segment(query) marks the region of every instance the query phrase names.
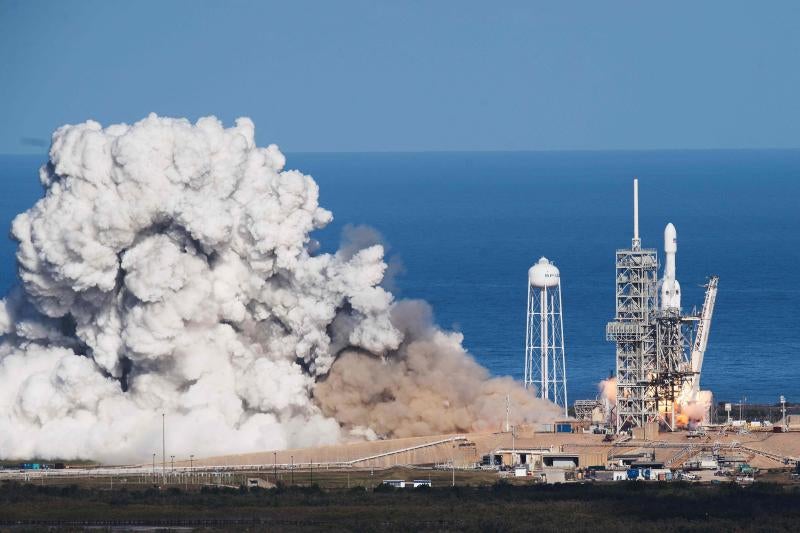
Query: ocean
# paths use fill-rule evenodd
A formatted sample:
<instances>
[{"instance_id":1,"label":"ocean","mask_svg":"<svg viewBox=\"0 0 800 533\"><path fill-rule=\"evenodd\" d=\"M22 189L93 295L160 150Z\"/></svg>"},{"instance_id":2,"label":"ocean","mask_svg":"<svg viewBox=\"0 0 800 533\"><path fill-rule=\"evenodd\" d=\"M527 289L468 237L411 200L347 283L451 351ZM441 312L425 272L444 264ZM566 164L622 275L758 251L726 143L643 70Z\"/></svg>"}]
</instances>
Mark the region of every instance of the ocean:
<instances>
[{"instance_id":1,"label":"ocean","mask_svg":"<svg viewBox=\"0 0 800 533\"><path fill-rule=\"evenodd\" d=\"M663 250L663 226L672 221L678 232L677 275L683 290L682 302L685 310L701 306L707 275L720 275L719 292L700 386L713 391L717 400L774 403L782 393L790 401L800 401L800 288L797 281L800 262L800 151L707 151L287 154L287 166L312 175L321 187L320 204L334 212L334 222L314 235L326 252L336 250L345 224L367 225L382 233L392 265L401 265L391 283L398 298L421 298L431 303L439 326L463 332L465 346L492 374L522 377L523 367L527 268L543 255L555 262L561 271L569 401L595 397L597 383L614 371L614 345L604 339L605 325L614 315L614 249L628 247L632 236L632 177L639 177L642 246ZM0 156L0 226L7 229L15 215L31 206L42 193L37 172L43 156ZM14 242L0 239L0 294L15 283Z\"/></svg>"}]
</instances>

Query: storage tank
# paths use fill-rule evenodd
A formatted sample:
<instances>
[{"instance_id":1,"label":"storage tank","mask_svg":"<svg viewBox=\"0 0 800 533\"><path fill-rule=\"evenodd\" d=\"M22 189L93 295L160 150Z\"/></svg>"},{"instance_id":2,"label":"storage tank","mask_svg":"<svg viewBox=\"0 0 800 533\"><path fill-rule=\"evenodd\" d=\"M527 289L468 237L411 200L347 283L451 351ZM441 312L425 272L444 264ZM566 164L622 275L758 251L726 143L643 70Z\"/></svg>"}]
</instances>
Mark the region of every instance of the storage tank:
<instances>
[{"instance_id":1,"label":"storage tank","mask_svg":"<svg viewBox=\"0 0 800 533\"><path fill-rule=\"evenodd\" d=\"M563 409L564 417L568 416L566 369L564 349L564 337L559 269L545 257L541 257L528 271L524 379L524 387L535 388L538 396L551 401Z\"/></svg>"},{"instance_id":2,"label":"storage tank","mask_svg":"<svg viewBox=\"0 0 800 533\"><path fill-rule=\"evenodd\" d=\"M543 257L528 270L529 284L537 288L550 288L558 286L560 279L560 273L558 268L546 258Z\"/></svg>"}]
</instances>

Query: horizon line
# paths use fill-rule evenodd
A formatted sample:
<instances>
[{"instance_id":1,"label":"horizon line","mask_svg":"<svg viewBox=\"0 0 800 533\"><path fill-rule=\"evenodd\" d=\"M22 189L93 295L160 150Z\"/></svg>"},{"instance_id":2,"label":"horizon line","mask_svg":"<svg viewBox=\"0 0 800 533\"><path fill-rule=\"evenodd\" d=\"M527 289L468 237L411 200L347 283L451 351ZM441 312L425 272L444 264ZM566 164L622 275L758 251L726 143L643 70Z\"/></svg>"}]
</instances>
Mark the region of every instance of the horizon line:
<instances>
[{"instance_id":1,"label":"horizon line","mask_svg":"<svg viewBox=\"0 0 800 533\"><path fill-rule=\"evenodd\" d=\"M278 143L279 148L283 154L323 154L328 155L345 154L371 154L380 155L403 154L481 154L504 153L636 153L669 152L785 152L800 151L800 147L730 148L595 148L518 149L481 149L473 150L469 149L393 150L283 150ZM48 156L49 149L43 152L0 152L0 156Z\"/></svg>"}]
</instances>

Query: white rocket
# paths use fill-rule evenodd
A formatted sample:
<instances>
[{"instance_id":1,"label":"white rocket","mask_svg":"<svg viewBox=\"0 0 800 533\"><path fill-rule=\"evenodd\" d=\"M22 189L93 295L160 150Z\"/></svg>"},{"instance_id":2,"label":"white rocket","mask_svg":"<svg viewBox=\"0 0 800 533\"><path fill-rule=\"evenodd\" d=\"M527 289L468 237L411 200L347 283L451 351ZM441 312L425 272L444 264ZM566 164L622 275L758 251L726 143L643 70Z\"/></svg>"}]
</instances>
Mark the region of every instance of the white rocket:
<instances>
[{"instance_id":1,"label":"white rocket","mask_svg":"<svg viewBox=\"0 0 800 533\"><path fill-rule=\"evenodd\" d=\"M662 309L675 309L680 310L680 285L676 278L676 273L675 258L677 250L677 240L676 229L672 223L668 223L664 231L664 248L666 259L664 271L661 286L660 300Z\"/></svg>"}]
</instances>

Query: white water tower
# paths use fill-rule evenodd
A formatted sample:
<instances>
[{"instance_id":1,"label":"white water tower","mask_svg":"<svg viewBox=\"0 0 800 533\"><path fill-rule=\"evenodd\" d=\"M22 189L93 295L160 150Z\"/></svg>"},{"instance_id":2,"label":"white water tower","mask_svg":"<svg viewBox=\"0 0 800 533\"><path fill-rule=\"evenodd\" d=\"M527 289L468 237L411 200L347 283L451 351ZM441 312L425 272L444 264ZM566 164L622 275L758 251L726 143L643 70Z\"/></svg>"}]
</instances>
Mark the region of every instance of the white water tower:
<instances>
[{"instance_id":1,"label":"white water tower","mask_svg":"<svg viewBox=\"0 0 800 533\"><path fill-rule=\"evenodd\" d=\"M539 397L550 400L563 408L565 417L567 416L567 392L561 294L559 269L551 262L543 257L528 270L527 316L524 381L525 387L535 386Z\"/></svg>"}]
</instances>

